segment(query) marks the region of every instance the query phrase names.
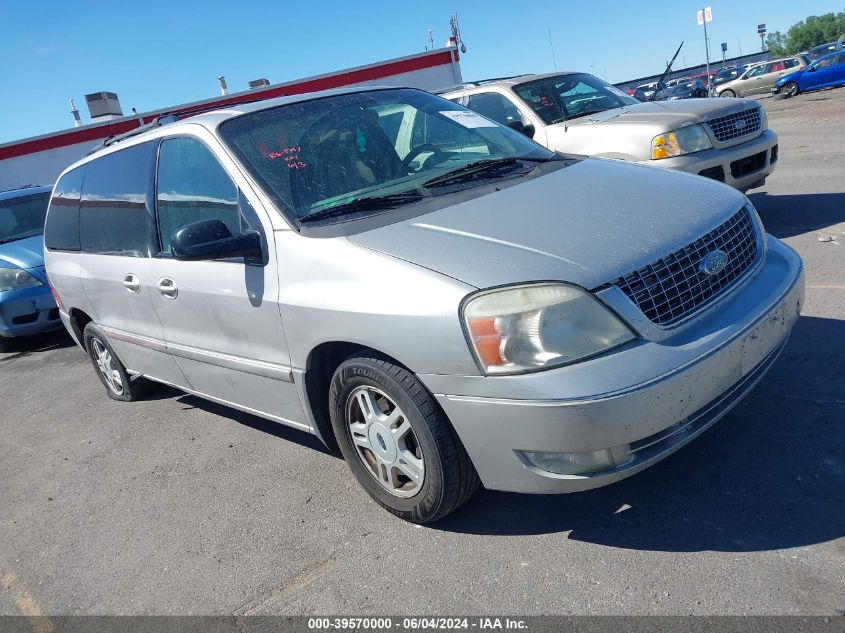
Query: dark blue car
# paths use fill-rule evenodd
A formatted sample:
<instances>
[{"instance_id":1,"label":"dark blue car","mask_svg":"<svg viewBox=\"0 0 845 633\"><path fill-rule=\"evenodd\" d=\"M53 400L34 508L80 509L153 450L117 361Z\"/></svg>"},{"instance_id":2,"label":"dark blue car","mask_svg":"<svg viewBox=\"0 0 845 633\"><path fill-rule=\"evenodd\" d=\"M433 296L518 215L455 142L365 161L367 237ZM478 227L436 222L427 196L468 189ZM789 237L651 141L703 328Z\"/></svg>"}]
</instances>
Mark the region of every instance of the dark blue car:
<instances>
[{"instance_id":1,"label":"dark blue car","mask_svg":"<svg viewBox=\"0 0 845 633\"><path fill-rule=\"evenodd\" d=\"M0 192L0 352L5 349L11 337L23 336L63 327L46 278L43 251L44 222L52 187L27 187L22 189Z\"/></svg>"},{"instance_id":2,"label":"dark blue car","mask_svg":"<svg viewBox=\"0 0 845 633\"><path fill-rule=\"evenodd\" d=\"M839 51L820 58L809 65L795 72L783 76L776 81L772 90L772 95L782 95L790 98L800 93L824 88L837 86L845 84L845 51Z\"/></svg>"}]
</instances>

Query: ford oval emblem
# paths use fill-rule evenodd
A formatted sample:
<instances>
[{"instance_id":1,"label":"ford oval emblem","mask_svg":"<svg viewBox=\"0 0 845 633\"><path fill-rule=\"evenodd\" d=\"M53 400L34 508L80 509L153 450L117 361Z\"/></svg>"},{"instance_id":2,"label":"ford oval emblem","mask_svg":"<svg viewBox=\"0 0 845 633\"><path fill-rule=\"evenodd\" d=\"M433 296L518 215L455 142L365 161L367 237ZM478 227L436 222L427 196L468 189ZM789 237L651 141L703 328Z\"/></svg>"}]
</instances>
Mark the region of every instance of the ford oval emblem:
<instances>
[{"instance_id":1,"label":"ford oval emblem","mask_svg":"<svg viewBox=\"0 0 845 633\"><path fill-rule=\"evenodd\" d=\"M729 257L728 254L721 250L716 250L706 255L701 261L700 270L706 274L711 275L716 275L725 269L729 261Z\"/></svg>"},{"instance_id":2,"label":"ford oval emblem","mask_svg":"<svg viewBox=\"0 0 845 633\"><path fill-rule=\"evenodd\" d=\"M744 129L746 126L746 122L744 119L740 119L735 122L735 129L739 131Z\"/></svg>"}]
</instances>

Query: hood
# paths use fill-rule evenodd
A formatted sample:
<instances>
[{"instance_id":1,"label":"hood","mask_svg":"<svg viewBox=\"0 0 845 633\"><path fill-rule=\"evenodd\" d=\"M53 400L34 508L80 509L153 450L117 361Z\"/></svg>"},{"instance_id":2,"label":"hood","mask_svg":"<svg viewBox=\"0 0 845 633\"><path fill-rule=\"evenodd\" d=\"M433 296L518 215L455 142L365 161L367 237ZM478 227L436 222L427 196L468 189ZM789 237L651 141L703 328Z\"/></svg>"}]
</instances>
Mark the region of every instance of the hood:
<instances>
[{"instance_id":1,"label":"hood","mask_svg":"<svg viewBox=\"0 0 845 633\"><path fill-rule=\"evenodd\" d=\"M781 86L790 81L795 81L804 74L807 67L804 67L800 69L790 73L778 78L774 85Z\"/></svg>"},{"instance_id":2,"label":"hood","mask_svg":"<svg viewBox=\"0 0 845 633\"><path fill-rule=\"evenodd\" d=\"M591 290L695 240L737 212L746 201L743 195L721 183L687 174L625 162L588 158L570 167L440 210L348 237L353 243L429 268L478 288L538 280L565 280Z\"/></svg>"},{"instance_id":3,"label":"hood","mask_svg":"<svg viewBox=\"0 0 845 633\"><path fill-rule=\"evenodd\" d=\"M7 243L0 244L0 266L7 267L16 267L26 269L39 268L44 266L44 257L43 252L44 248L43 235L39 235Z\"/></svg>"},{"instance_id":4,"label":"hood","mask_svg":"<svg viewBox=\"0 0 845 633\"><path fill-rule=\"evenodd\" d=\"M744 110L758 105L754 99L736 99L702 98L698 99L685 100L681 103L669 101L660 101L646 102L606 111L580 119L571 120L566 123L571 126L582 122L586 124L607 123L649 123L667 125L669 130L685 124L701 122L709 118L719 117ZM563 126L562 122L555 126Z\"/></svg>"}]
</instances>

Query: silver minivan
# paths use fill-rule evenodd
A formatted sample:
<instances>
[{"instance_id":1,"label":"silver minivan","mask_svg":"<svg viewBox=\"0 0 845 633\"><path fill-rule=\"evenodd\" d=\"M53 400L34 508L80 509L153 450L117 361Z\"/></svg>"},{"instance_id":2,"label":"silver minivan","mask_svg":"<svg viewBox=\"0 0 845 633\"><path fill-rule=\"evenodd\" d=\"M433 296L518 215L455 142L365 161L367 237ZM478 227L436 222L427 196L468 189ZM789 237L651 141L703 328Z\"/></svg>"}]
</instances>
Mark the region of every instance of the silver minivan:
<instances>
[{"instance_id":1,"label":"silver minivan","mask_svg":"<svg viewBox=\"0 0 845 633\"><path fill-rule=\"evenodd\" d=\"M480 483L491 489L536 493L579 492L628 477L672 453L714 424L763 377L785 345L803 301L802 261L793 251L766 233L751 203L739 192L708 179L630 163L557 154L474 112L422 91L400 88L360 88L280 98L152 124L147 130L116 139L63 172L54 188L45 231L47 271L66 327L87 353L110 398L132 402L158 382L315 434L342 453L360 484L382 506L406 520L430 523L466 502Z\"/></svg>"}]
</instances>

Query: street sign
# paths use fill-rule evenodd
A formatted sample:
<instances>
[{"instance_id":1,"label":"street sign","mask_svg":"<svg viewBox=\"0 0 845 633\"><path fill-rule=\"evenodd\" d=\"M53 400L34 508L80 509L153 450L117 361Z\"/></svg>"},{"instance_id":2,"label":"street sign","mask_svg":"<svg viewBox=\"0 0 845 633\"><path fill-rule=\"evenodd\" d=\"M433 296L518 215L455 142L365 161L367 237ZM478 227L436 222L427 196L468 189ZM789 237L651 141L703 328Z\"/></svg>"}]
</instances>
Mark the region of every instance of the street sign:
<instances>
[{"instance_id":1,"label":"street sign","mask_svg":"<svg viewBox=\"0 0 845 633\"><path fill-rule=\"evenodd\" d=\"M758 29L758 34L767 32L766 31L766 24L765 23L761 24L758 24L757 31Z\"/></svg>"},{"instance_id":2,"label":"street sign","mask_svg":"<svg viewBox=\"0 0 845 633\"><path fill-rule=\"evenodd\" d=\"M707 84L708 94L710 93L711 85L710 81L711 79L710 73L709 40L707 34L707 22L712 22L712 7L708 6L701 10L698 10L696 16L698 25L704 27L704 36L705 44L706 62Z\"/></svg>"},{"instance_id":3,"label":"street sign","mask_svg":"<svg viewBox=\"0 0 845 633\"><path fill-rule=\"evenodd\" d=\"M728 47L726 42L722 42L724 43L721 43L721 49L723 53L727 51Z\"/></svg>"}]
</instances>

